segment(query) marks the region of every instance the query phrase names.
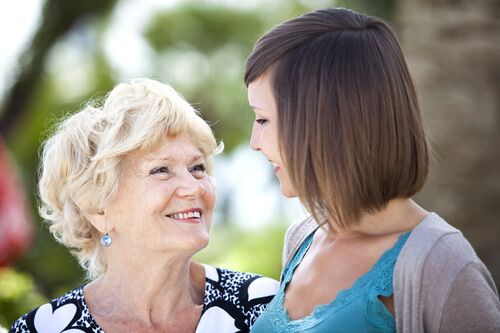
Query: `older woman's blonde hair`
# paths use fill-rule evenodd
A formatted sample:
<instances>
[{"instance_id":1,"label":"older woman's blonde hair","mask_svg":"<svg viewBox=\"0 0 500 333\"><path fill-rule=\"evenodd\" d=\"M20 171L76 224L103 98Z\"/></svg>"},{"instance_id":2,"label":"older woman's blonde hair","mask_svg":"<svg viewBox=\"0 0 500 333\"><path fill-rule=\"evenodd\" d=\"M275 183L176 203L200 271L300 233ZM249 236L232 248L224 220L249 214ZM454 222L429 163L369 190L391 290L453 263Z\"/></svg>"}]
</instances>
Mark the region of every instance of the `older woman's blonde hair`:
<instances>
[{"instance_id":1,"label":"older woman's blonde hair","mask_svg":"<svg viewBox=\"0 0 500 333\"><path fill-rule=\"evenodd\" d=\"M164 137L187 133L207 159L207 171L210 176L213 171L213 155L220 150L209 126L187 102L171 86L149 79L136 79L128 83L119 84L109 94L101 108L90 103L78 112L70 116L61 122L54 134L43 145L40 170L39 192L40 200L40 214L50 225L50 231L59 242L68 247L87 273L88 279L94 279L106 270L106 265L99 242L100 234L85 216L96 214L113 198L118 186L121 162L125 156L136 149L153 149Z\"/></svg>"}]
</instances>

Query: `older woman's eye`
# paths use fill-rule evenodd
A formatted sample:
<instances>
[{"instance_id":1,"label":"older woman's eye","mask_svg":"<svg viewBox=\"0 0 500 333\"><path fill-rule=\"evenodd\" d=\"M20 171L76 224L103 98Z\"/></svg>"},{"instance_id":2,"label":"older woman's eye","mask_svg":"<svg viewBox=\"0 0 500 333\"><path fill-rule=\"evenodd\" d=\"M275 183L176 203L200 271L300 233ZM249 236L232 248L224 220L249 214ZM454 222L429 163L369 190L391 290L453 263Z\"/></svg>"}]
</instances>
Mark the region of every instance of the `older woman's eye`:
<instances>
[{"instance_id":1,"label":"older woman's eye","mask_svg":"<svg viewBox=\"0 0 500 333\"><path fill-rule=\"evenodd\" d=\"M159 174L168 173L169 171L170 170L166 167L156 167L158 168L154 168L150 170L150 175Z\"/></svg>"},{"instance_id":2,"label":"older woman's eye","mask_svg":"<svg viewBox=\"0 0 500 333\"><path fill-rule=\"evenodd\" d=\"M257 119L254 121L261 125L262 125L264 124L268 122L266 121L268 120L264 119L260 118L262 119Z\"/></svg>"},{"instance_id":3,"label":"older woman's eye","mask_svg":"<svg viewBox=\"0 0 500 333\"><path fill-rule=\"evenodd\" d=\"M195 177L200 177L204 176L206 170L206 166L203 164L198 164L194 166L190 169L190 172L194 174Z\"/></svg>"}]
</instances>

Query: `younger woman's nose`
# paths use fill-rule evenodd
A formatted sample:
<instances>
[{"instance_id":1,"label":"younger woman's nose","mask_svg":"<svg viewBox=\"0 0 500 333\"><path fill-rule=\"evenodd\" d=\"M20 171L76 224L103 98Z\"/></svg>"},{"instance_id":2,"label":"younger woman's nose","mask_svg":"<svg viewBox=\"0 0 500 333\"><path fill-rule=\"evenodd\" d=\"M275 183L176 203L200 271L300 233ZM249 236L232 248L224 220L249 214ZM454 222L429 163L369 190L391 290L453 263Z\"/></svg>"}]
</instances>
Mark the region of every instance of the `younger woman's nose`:
<instances>
[{"instance_id":1,"label":"younger woman's nose","mask_svg":"<svg viewBox=\"0 0 500 333\"><path fill-rule=\"evenodd\" d=\"M250 142L250 146L252 150L259 151L260 149L261 139L261 135L259 130L255 128L255 125L252 130Z\"/></svg>"}]
</instances>

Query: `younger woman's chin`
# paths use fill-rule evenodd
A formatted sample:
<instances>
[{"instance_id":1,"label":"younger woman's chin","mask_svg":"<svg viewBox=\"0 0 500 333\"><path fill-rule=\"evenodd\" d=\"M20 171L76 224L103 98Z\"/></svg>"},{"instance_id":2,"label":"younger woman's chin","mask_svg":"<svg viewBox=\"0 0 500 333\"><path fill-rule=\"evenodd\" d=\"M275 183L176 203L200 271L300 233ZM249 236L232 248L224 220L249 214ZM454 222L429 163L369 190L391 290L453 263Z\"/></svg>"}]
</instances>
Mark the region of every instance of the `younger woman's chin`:
<instances>
[{"instance_id":1,"label":"younger woman's chin","mask_svg":"<svg viewBox=\"0 0 500 333\"><path fill-rule=\"evenodd\" d=\"M282 195L288 198L293 198L297 197L297 194L295 190L284 186L281 186L280 188Z\"/></svg>"}]
</instances>

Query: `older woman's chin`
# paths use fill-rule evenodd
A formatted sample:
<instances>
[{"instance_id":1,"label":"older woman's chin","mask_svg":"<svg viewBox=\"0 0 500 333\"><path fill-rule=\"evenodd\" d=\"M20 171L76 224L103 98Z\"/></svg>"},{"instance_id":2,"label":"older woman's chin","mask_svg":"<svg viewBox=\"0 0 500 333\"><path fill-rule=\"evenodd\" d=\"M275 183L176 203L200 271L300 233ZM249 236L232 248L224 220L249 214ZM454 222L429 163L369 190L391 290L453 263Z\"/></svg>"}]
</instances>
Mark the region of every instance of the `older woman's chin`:
<instances>
[{"instance_id":1,"label":"older woman's chin","mask_svg":"<svg viewBox=\"0 0 500 333\"><path fill-rule=\"evenodd\" d=\"M180 248L188 250L192 250L193 252L197 252L203 249L208 246L210 238L209 231L198 231L197 231L185 236L177 238L178 244Z\"/></svg>"}]
</instances>

